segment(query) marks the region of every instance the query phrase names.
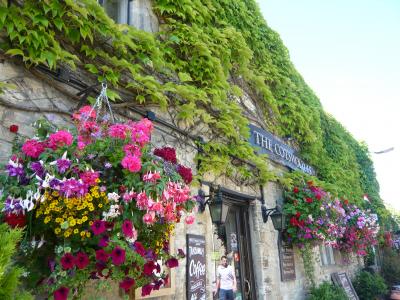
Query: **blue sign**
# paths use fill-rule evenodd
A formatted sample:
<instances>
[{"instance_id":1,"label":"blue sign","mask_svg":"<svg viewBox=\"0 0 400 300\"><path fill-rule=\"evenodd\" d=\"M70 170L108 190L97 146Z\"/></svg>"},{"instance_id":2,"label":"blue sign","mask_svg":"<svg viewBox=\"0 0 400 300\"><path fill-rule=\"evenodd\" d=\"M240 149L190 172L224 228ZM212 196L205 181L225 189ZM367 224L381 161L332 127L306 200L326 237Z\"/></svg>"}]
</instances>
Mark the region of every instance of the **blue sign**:
<instances>
[{"instance_id":1,"label":"blue sign","mask_svg":"<svg viewBox=\"0 0 400 300\"><path fill-rule=\"evenodd\" d=\"M307 174L314 175L316 174L314 169L299 158L295 150L281 142L274 136L270 133L261 128L249 124L251 135L249 141L251 145L257 148L259 154L267 154L271 160L295 170L300 170Z\"/></svg>"}]
</instances>

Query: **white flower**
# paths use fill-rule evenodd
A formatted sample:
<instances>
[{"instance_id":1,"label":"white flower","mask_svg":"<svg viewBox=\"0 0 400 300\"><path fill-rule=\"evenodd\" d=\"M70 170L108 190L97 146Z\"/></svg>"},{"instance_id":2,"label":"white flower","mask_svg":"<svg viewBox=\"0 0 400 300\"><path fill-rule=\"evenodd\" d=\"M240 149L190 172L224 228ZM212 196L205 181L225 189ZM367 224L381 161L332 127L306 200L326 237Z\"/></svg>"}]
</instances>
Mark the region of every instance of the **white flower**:
<instances>
[{"instance_id":1,"label":"white flower","mask_svg":"<svg viewBox=\"0 0 400 300\"><path fill-rule=\"evenodd\" d=\"M120 197L117 193L113 192L114 193L108 193L108 199L110 200L114 200L112 201L118 202L118 201Z\"/></svg>"},{"instance_id":2,"label":"white flower","mask_svg":"<svg viewBox=\"0 0 400 300\"><path fill-rule=\"evenodd\" d=\"M27 193L26 198L25 200L21 201L21 205L23 209L27 211L31 211L34 207L34 204L32 200L34 196L33 192L30 189Z\"/></svg>"}]
</instances>

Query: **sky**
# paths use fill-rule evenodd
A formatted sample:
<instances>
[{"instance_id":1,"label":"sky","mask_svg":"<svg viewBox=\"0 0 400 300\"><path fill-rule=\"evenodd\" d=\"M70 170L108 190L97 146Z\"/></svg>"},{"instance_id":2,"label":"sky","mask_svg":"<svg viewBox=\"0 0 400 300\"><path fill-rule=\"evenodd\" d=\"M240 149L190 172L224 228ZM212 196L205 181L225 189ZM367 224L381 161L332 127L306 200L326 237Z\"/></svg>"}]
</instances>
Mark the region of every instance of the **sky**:
<instances>
[{"instance_id":1,"label":"sky","mask_svg":"<svg viewBox=\"0 0 400 300\"><path fill-rule=\"evenodd\" d=\"M400 212L400 48L400 0L338 0L332 1L310 0L257 0L269 27L279 33L290 54L291 60L296 68L319 98L326 112L332 115L359 141L365 141L372 152L394 147L393 151L383 154L371 154L380 187L380 195L385 202Z\"/></svg>"}]
</instances>

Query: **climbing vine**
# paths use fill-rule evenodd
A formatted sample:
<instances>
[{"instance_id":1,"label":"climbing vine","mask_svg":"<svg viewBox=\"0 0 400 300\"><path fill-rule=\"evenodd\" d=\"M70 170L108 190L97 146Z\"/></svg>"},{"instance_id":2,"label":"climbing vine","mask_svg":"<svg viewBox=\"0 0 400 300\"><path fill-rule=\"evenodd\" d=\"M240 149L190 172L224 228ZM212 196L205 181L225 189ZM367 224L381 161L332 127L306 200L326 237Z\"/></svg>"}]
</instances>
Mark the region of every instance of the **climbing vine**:
<instances>
[{"instance_id":1,"label":"climbing vine","mask_svg":"<svg viewBox=\"0 0 400 300\"><path fill-rule=\"evenodd\" d=\"M282 137L288 136L292 138L292 146L301 150L302 157L316 168L322 186L333 193L347 196L349 200L357 201L364 192L372 198L368 205L384 214L384 208L379 197L379 189L367 147L359 143L335 120L324 112L319 100L307 85L291 63L288 52L277 33L270 29L263 18L254 0L208 0L204 1L174 0L153 0L153 8L161 21L160 32L155 34L147 33L126 25L115 24L105 13L95 0L11 1L0 0L0 47L3 54L23 61L27 67L43 64L53 69L65 65L84 73L92 81L107 80L111 88L108 97L116 103L125 102L129 105L156 104L162 109L173 110L177 119L185 126L185 130L201 135L207 139L197 157L201 161L199 175L212 170L215 174L225 174L263 183L277 177L268 169L265 158L256 155L247 142L249 134L248 121L236 99L245 89L261 110L268 130ZM257 169L233 162L232 156L251 162ZM279 180L290 186L298 174L293 173ZM199 122L208 126L201 133L197 130Z\"/></svg>"}]
</instances>

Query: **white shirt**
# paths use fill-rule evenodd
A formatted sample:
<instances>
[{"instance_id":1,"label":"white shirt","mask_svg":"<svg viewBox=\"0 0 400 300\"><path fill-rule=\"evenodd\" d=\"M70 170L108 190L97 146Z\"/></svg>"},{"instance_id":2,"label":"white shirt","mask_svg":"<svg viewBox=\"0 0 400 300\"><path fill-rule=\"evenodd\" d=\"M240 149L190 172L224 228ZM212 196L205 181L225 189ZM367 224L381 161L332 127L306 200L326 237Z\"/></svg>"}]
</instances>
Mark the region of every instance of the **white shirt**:
<instances>
[{"instance_id":1,"label":"white shirt","mask_svg":"<svg viewBox=\"0 0 400 300\"><path fill-rule=\"evenodd\" d=\"M220 278L220 289L228 290L232 290L233 289L234 277L235 276L234 273L232 266L229 265L226 267L219 265L217 269L217 276L219 280Z\"/></svg>"}]
</instances>

